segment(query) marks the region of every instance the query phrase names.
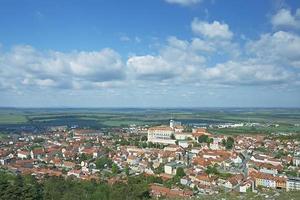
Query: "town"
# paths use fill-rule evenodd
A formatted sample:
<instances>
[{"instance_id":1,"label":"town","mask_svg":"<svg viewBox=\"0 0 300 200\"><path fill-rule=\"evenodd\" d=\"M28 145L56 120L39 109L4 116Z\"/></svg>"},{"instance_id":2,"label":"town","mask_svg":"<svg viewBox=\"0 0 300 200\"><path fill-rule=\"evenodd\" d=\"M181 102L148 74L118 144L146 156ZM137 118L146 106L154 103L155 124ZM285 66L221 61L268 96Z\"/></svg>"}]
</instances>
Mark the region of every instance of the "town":
<instances>
[{"instance_id":1,"label":"town","mask_svg":"<svg viewBox=\"0 0 300 200\"><path fill-rule=\"evenodd\" d=\"M105 131L85 128L61 126L53 126L43 133L37 134L25 132L4 137L0 140L0 166L3 171L15 174L31 175L40 181L49 176L79 179L85 181L103 181L111 186L117 183L127 183L128 177L141 176L152 176L158 178L147 186L151 198L192 198L196 197L235 193L242 195L248 193L267 195L263 191L273 191L275 196L282 192L300 190L300 146L298 140L293 139L293 135L265 135L257 134L231 135L213 134L208 131L206 127L191 127L183 124L179 121L171 120L169 124L154 126L141 126L133 125L128 127L114 128Z\"/></svg>"}]
</instances>

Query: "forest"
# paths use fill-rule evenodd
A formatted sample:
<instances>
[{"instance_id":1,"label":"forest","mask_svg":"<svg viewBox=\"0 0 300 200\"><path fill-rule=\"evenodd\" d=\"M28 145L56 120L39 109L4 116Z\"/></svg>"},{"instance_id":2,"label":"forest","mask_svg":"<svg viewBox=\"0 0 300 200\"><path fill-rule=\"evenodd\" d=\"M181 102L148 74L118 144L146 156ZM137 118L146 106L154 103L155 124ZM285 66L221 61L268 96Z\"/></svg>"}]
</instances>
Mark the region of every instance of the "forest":
<instances>
[{"instance_id":1,"label":"forest","mask_svg":"<svg viewBox=\"0 0 300 200\"><path fill-rule=\"evenodd\" d=\"M37 180L34 176L17 174L17 175L2 171L0 174L0 200L39 200L43 199L48 200L72 200L76 199L81 200L87 199L94 200L92 199L111 200L109 199L120 200L150 199L148 188L149 184L156 182L161 182L162 179L151 176L143 176L143 175L132 177L128 177L127 183L123 182L117 183L110 185L104 182L88 181L84 181L73 178L54 177L56 176L46 177L41 180Z\"/></svg>"}]
</instances>

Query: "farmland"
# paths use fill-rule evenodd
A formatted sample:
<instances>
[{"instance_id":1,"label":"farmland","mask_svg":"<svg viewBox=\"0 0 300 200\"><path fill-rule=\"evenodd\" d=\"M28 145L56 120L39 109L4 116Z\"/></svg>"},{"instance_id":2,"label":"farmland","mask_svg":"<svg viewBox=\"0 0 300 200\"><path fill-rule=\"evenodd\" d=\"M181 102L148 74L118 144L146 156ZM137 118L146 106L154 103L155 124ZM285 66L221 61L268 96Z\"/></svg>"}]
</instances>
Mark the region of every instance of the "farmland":
<instances>
[{"instance_id":1,"label":"farmland","mask_svg":"<svg viewBox=\"0 0 300 200\"><path fill-rule=\"evenodd\" d=\"M173 108L94 108L52 108L48 109L44 108L21 109L11 108L2 108L0 111L0 127L2 131L8 127L41 127L61 125L75 125L94 128L113 127L128 126L132 124L141 125L152 125L167 124L170 119L180 120L183 124L192 126L197 125L206 125L224 123L235 123L246 122L266 124L278 124L278 126L247 127L220 129L211 129L211 132L225 134L234 134L249 133L253 134L268 133L279 131L283 132L287 131L300 133L300 127L295 125L300 123L300 109L284 108L180 108L177 109Z\"/></svg>"}]
</instances>

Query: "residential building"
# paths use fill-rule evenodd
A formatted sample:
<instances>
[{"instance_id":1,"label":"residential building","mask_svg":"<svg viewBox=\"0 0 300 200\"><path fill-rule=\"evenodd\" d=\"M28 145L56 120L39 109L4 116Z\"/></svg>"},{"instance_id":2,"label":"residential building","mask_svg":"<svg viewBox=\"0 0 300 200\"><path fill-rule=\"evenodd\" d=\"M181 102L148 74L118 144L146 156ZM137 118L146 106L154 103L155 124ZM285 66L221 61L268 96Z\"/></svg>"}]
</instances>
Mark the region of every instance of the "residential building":
<instances>
[{"instance_id":1,"label":"residential building","mask_svg":"<svg viewBox=\"0 0 300 200\"><path fill-rule=\"evenodd\" d=\"M289 177L286 182L286 189L287 191L294 190L300 190L300 178L298 177Z\"/></svg>"},{"instance_id":2,"label":"residential building","mask_svg":"<svg viewBox=\"0 0 300 200\"><path fill-rule=\"evenodd\" d=\"M172 162L170 163L165 164L164 169L164 171L166 174L175 175L178 168L181 167L183 168L184 166L183 164L179 163Z\"/></svg>"}]
</instances>

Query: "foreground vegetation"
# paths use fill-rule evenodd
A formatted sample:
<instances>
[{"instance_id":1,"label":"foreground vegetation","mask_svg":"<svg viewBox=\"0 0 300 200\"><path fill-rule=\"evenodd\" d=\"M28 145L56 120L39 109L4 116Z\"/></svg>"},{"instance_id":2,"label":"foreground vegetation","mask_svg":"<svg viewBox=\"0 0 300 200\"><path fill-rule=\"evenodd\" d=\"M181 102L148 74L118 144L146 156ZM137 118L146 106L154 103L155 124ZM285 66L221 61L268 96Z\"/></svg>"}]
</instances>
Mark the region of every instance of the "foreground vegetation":
<instances>
[{"instance_id":1,"label":"foreground vegetation","mask_svg":"<svg viewBox=\"0 0 300 200\"><path fill-rule=\"evenodd\" d=\"M107 200L111 199L114 200L120 200L150 199L148 189L149 183L160 182L162 181L154 177L146 177L142 176L130 177L128 179L128 183L117 183L112 185L102 182L98 183L94 181L85 181L69 178L65 179L62 177L47 177L41 181L37 181L34 176L29 176L15 175L4 172L0 172L0 200L35 200L42 199L57 200L61 199L66 200L88 199Z\"/></svg>"}]
</instances>

